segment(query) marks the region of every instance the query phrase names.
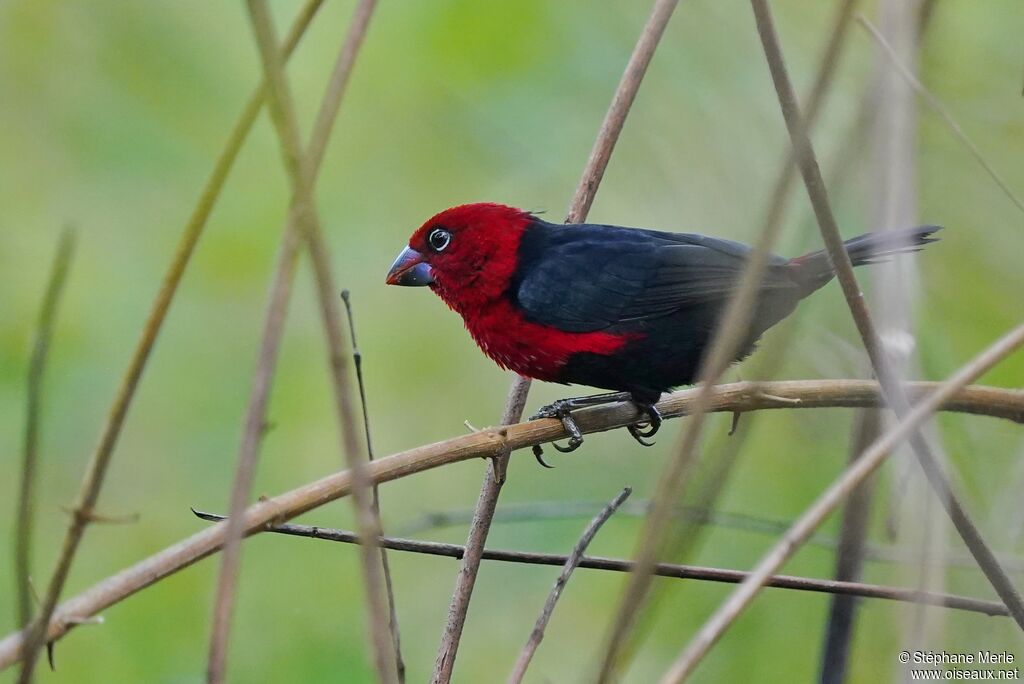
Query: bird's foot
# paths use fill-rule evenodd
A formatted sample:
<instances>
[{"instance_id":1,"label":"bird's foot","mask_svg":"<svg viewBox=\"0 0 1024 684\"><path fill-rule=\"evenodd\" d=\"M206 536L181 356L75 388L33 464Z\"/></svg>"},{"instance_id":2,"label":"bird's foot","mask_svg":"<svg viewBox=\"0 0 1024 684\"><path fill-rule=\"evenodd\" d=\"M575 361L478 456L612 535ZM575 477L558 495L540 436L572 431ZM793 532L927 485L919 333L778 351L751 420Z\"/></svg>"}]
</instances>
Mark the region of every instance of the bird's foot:
<instances>
[{"instance_id":1,"label":"bird's foot","mask_svg":"<svg viewBox=\"0 0 1024 684\"><path fill-rule=\"evenodd\" d=\"M651 439L659 430L663 421L660 413L655 405L645 405L637 404L638 409L647 415L648 421L628 425L627 429L631 436L641 445L647 447L653 446L656 443Z\"/></svg>"},{"instance_id":2,"label":"bird's foot","mask_svg":"<svg viewBox=\"0 0 1024 684\"><path fill-rule=\"evenodd\" d=\"M554 442L550 444L558 451L562 453L569 453L579 448L583 443L582 433L571 414L572 410L579 407L576 399L563 399L543 407L531 416L531 420L546 418L556 418L560 420L565 430L569 435L569 441L564 447ZM543 448L539 445L534 445L532 449L534 455L539 464L547 468L553 468L543 458Z\"/></svg>"},{"instance_id":3,"label":"bird's foot","mask_svg":"<svg viewBox=\"0 0 1024 684\"><path fill-rule=\"evenodd\" d=\"M650 440L658 431L662 423L662 417L654 404L638 403L629 392L615 392L560 400L539 409L530 419L549 418L556 418L560 420L565 430L569 435L569 440L566 446L551 443L558 452L567 453L577 450L583 443L583 435L570 412L576 410L610 403L630 402L637 406L640 412L646 415L647 419L638 423L627 426L630 435L643 446L653 446L654 442ZM536 444L533 448L534 456L543 467L552 467L543 460L543 449Z\"/></svg>"}]
</instances>

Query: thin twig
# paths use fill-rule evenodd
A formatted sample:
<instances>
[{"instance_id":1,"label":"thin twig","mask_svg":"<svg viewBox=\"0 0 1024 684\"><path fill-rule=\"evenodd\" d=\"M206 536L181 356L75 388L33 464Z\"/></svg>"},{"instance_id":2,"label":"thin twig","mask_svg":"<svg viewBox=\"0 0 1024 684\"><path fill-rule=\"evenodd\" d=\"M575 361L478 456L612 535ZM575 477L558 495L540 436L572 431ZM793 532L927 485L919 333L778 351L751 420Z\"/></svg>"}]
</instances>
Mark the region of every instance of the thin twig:
<instances>
[{"instance_id":1,"label":"thin twig","mask_svg":"<svg viewBox=\"0 0 1024 684\"><path fill-rule=\"evenodd\" d=\"M908 413L910 404L889 359L881 345L832 211L813 147L807 135L783 57L767 0L751 0L758 30L789 134L830 262L834 270L864 346L890 406L900 419ZM921 432L913 431L908 441L928 480L952 521L955 528L1020 627L1024 630L1024 602L968 514L954 488Z\"/></svg>"},{"instance_id":2,"label":"thin twig","mask_svg":"<svg viewBox=\"0 0 1024 684\"><path fill-rule=\"evenodd\" d=\"M374 460L367 400L362 369L362 355L358 347L350 294L347 289L340 292L344 303L350 335L353 363L355 369L362 412L368 462ZM389 561L385 548L380 547L381 561L389 612L389 625L396 661L396 666L399 683L404 682L406 669L401 650L401 639ZM375 514L379 517L380 511L378 486L375 482L372 487L372 503Z\"/></svg>"},{"instance_id":3,"label":"thin twig","mask_svg":"<svg viewBox=\"0 0 1024 684\"><path fill-rule=\"evenodd\" d=\"M689 505L679 505L673 510L676 518L702 526L708 525L721 528L777 537L784 533L792 525L792 521ZM537 501L506 505L495 513L494 523L512 523L578 519L595 515L606 504L594 501L557 501ZM423 513L402 528L400 534L410 536L431 530L468 523L474 513L470 508ZM871 544L864 547L864 560L888 564L916 564L922 562L921 554L908 551L902 547L885 544ZM979 570L976 561L968 554L943 553L926 556L925 561L947 567ZM618 517L644 517L650 509L650 500L633 500L621 506L617 512ZM834 551L840 547L840 541L835 537L816 532L807 540L807 545ZM1000 562L1011 572L1024 572L1024 556L1000 554Z\"/></svg>"},{"instance_id":4,"label":"thin twig","mask_svg":"<svg viewBox=\"0 0 1024 684\"><path fill-rule=\"evenodd\" d=\"M1008 616L1005 606L999 602L946 594L923 592L913 589L870 584L780 575L773 575L765 586L795 590L933 605L994 616ZM739 584L750 575L745 571L680 564L658 563L654 574L661 577ZM460 559L465 554L465 547L461 545L392 537L380 537L381 546L392 550ZM313 526L286 523L268 525L263 531L281 534L351 544L359 544L359 537L355 532ZM485 549L483 556L484 560L534 565L565 566L572 556L546 553L491 549ZM629 560L582 555L576 567L613 572L630 572L635 564ZM213 522L221 521L225 516L199 511L193 511L199 518Z\"/></svg>"},{"instance_id":5,"label":"thin twig","mask_svg":"<svg viewBox=\"0 0 1024 684\"><path fill-rule=\"evenodd\" d=\"M697 470L697 449L705 423L706 405L710 400L711 389L735 359L742 340L746 336L771 251L782 229L782 221L789 189L794 179L795 154L791 153L780 169L762 228L738 279L738 283L717 325L697 374L700 385L696 411L684 431L679 447L662 472L653 506L642 531L635 555L638 568L631 575L623 592L605 642L598 680L606 683L613 678L626 641L646 603L658 554L666 543L672 518L671 509L684 485ZM839 9L809 98L815 115L822 105L848 34L855 0L844 0ZM726 463L704 494L707 505L711 505L729 470Z\"/></svg>"},{"instance_id":6,"label":"thin twig","mask_svg":"<svg viewBox=\"0 0 1024 684\"><path fill-rule=\"evenodd\" d=\"M279 251L275 273L268 298L256 367L250 388L235 474L232 483L229 508L231 517L227 524L228 535L221 563L214 603L207 671L207 680L210 684L223 682L226 674L226 660L241 552L241 541L244 531L241 525L241 514L249 500L261 443L265 431L267 407L277 363L287 308L298 260L298 252L300 244L299 222L289 220ZM300 207L294 205L290 212L302 211Z\"/></svg>"},{"instance_id":7,"label":"thin twig","mask_svg":"<svg viewBox=\"0 0 1024 684\"><path fill-rule=\"evenodd\" d=\"M867 556L866 538L870 519L870 506L874 491L872 479L868 479L852 491L843 509L839 541L836 550L834 578L839 581L857 581L861 575L862 564ZM846 680L847 664L853 633L857 602L853 596L832 596L825 633L819 678L820 684L841 684ZM857 413L850 450L850 463L854 462L880 435L880 412L876 409L863 409Z\"/></svg>"},{"instance_id":8,"label":"thin twig","mask_svg":"<svg viewBox=\"0 0 1024 684\"><path fill-rule=\"evenodd\" d=\"M633 491L627 486L591 521L567 558L526 643L520 653L507 680L511 684L517 684L521 682L530 663L539 646L558 600L571 575L582 559L584 553L598 531Z\"/></svg>"},{"instance_id":9,"label":"thin twig","mask_svg":"<svg viewBox=\"0 0 1024 684\"><path fill-rule=\"evenodd\" d=\"M374 460L370 425L362 367L362 356L357 343L350 291L342 290L341 295L345 308L350 335L353 363L355 369L363 418L364 436L369 461ZM378 494L376 486L374 488L374 497Z\"/></svg>"},{"instance_id":10,"label":"thin twig","mask_svg":"<svg viewBox=\"0 0 1024 684\"><path fill-rule=\"evenodd\" d=\"M252 95L232 129L183 231L170 265L157 294L105 422L100 439L88 463L74 509L87 514L92 510L98 499L113 452L144 369L190 259L239 152L262 106L265 85L261 82ZM88 515L75 515L69 525L55 569L41 603L39 618L33 627L34 635L19 680L20 684L30 683L46 626L55 609L88 521ZM283 60L291 55L324 0L306 0L281 47Z\"/></svg>"},{"instance_id":11,"label":"thin twig","mask_svg":"<svg viewBox=\"0 0 1024 684\"><path fill-rule=\"evenodd\" d=\"M504 481L511 450L501 448L493 454L490 467L486 471L474 511L466 544L466 552L462 557L441 642L435 662L432 684L447 684L450 680L468 609L486 540ZM521 419L530 386L530 380L518 376L512 381L500 424L512 426Z\"/></svg>"},{"instance_id":12,"label":"thin twig","mask_svg":"<svg viewBox=\"0 0 1024 684\"><path fill-rule=\"evenodd\" d=\"M343 451L347 466L353 473L354 488L352 502L358 527L368 541L362 550L361 559L370 632L375 649L375 663L380 681L405 681L405 665L401 655L398 625L388 562L384 550L377 549L375 540L382 532L376 486L366 476L363 455L359 447L356 410L352 400L349 353L341 333L342 321L328 247L318 220L312 220L307 227L307 240L328 354L338 427L341 433ZM312 192L348 82L377 5L377 0L360 0L353 13L348 32L342 45L321 107L315 120L306 154L309 177L308 193L312 207ZM373 459L361 372L361 358L356 354L355 359L360 396L363 401L368 461ZM297 168L293 174L293 185L302 186ZM354 345L355 333L351 326L350 332Z\"/></svg>"},{"instance_id":13,"label":"thin twig","mask_svg":"<svg viewBox=\"0 0 1024 684\"><path fill-rule=\"evenodd\" d=\"M63 292L75 246L75 233L70 229L65 229L60 235L40 311L26 381L26 406L22 469L16 513L15 549L13 555L17 594L17 625L27 627L32 619L31 560L32 538L35 508L35 488L42 405L43 381L59 303Z\"/></svg>"},{"instance_id":14,"label":"thin twig","mask_svg":"<svg viewBox=\"0 0 1024 684\"><path fill-rule=\"evenodd\" d=\"M743 417L741 430L732 429L723 446L702 451L699 455L701 465L686 483L682 494L684 501L691 500L696 508L712 509L752 434L756 417ZM815 78L807 96L807 127L813 132L830 91L842 53L848 43L855 0L841 0L836 8L830 33L818 62ZM844 188L849 175L863 151L867 129L875 108L871 97L862 100L852 125L833 155L831 187ZM773 379L790 352L799 346L790 343L797 337L802 310L798 309L776 332L772 341L745 366L758 379ZM786 215L788 203L793 197L792 188L797 170L791 147L787 145L773 187L761 231L778 231ZM699 542L700 527L689 522L673 530L671 555L681 560L686 559ZM625 667L639 648L655 621L651 619L636 624L623 648L620 667ZM733 414L734 428L740 423L741 414ZM656 598L648 598L648 605L658 605ZM789 243L797 241L797 236L790 236ZM651 592L659 591L656 585Z\"/></svg>"},{"instance_id":15,"label":"thin twig","mask_svg":"<svg viewBox=\"0 0 1024 684\"><path fill-rule=\"evenodd\" d=\"M340 99L375 2L362 2L347 34L321 106L316 129L311 136L310 154L303 156L295 113L283 67L276 50L273 26L265 2L250 0L249 9L266 78L270 114L281 144L282 155L291 186L292 200L268 307L256 374L253 382L231 500L230 531L218 580L207 676L208 682L222 682L225 676L227 647L240 559L240 543L244 532L240 520L251 489L287 307L296 268L300 241L303 237L310 244L327 335L343 451L353 476L353 497L359 528L367 540L362 555L378 679L383 682L397 681L391 638L388 630L379 555L373 542L381 533L368 491L368 484L355 432L355 420L349 397L343 339L340 335L337 306L333 294L325 295L324 250L313 246L314 236L321 234L311 192L317 170L311 166L311 160L321 158Z\"/></svg>"},{"instance_id":16,"label":"thin twig","mask_svg":"<svg viewBox=\"0 0 1024 684\"><path fill-rule=\"evenodd\" d=\"M378 676L383 681L391 681L393 675L400 682L405 682L405 665L401 655L398 625L388 562L383 550L376 549L375 539L382 533L376 486L367 479L363 457L358 444L356 410L352 401L349 352L341 332L342 320L329 251L318 220L312 220L307 227L307 241L327 347L338 427L341 432L343 452L354 479L353 505L358 527L369 541L361 553L361 559L371 636L374 644ZM377 5L377 0L360 0L354 11L324 98L315 120L306 154L310 184L308 190L310 197L357 57ZM360 396L363 402L368 461L373 459L361 372L361 359L354 348ZM293 170L293 185L299 184L298 169ZM353 346L356 333L350 325Z\"/></svg>"},{"instance_id":17,"label":"thin twig","mask_svg":"<svg viewBox=\"0 0 1024 684\"><path fill-rule=\"evenodd\" d=\"M753 600L769 576L776 572L800 547L803 542L850 493L882 464L891 451L914 433L934 412L944 399L986 372L1024 343L1024 324L1021 324L999 339L947 379L936 392L916 403L900 422L878 439L814 502L770 551L766 554L747 578L704 625L661 680L664 684L683 681L736 618Z\"/></svg>"},{"instance_id":18,"label":"thin twig","mask_svg":"<svg viewBox=\"0 0 1024 684\"><path fill-rule=\"evenodd\" d=\"M630 57L605 116L567 213L566 223L580 223L585 221L611 156L641 83L678 0L655 0L652 10ZM461 563L432 677L432 684L446 684L450 681L459 644L479 568L480 559L507 470L509 453L501 453L494 459L484 478L467 541L468 552ZM516 376L510 388L502 418L503 426L518 422L521 418L530 387L530 379Z\"/></svg>"},{"instance_id":19,"label":"thin twig","mask_svg":"<svg viewBox=\"0 0 1024 684\"><path fill-rule=\"evenodd\" d=\"M867 18L858 13L856 19L870 36L875 40L897 71L917 93L940 117L953 133L1007 197L1020 211L1024 212L1024 202L1018 197L995 169L988 162L977 146L964 131L945 105L906 67L885 38Z\"/></svg>"},{"instance_id":20,"label":"thin twig","mask_svg":"<svg viewBox=\"0 0 1024 684\"><path fill-rule=\"evenodd\" d=\"M917 111L912 91L888 69L879 64L869 92L877 104L873 125L873 162L871 202L873 206L873 225L884 231L918 223L915 155ZM866 542L876 481L870 477L852 492L842 509L834 576L836 580L856 581L860 579L866 553ZM910 301L915 270L908 259L892 259L878 266L876 280L879 326L891 337L913 338ZM852 646L859 602L852 597L832 596L824 635L819 676L820 684L841 684L847 680L849 657ZM878 11L889 33L896 37L902 53L916 66L920 30L924 25L918 3L905 0L882 0ZM854 460L881 434L880 412L871 408L858 411L854 421L849 458ZM900 382L908 379L913 358L913 347L907 347L894 357L893 367ZM920 554L922 563L927 555Z\"/></svg>"},{"instance_id":21,"label":"thin twig","mask_svg":"<svg viewBox=\"0 0 1024 684\"><path fill-rule=\"evenodd\" d=\"M68 632L71 620L89 617L221 549L226 537L226 523L188 537L116 574L62 604L50 620L46 640L56 640ZM383 483L461 461L492 457L505 449L517 450L567 437L560 420L541 419L515 425L482 430L381 458L368 465L367 474L373 483ZM714 387L710 410L727 413L768 409L850 408L879 405L881 399L877 383L850 379L846 381L798 381L763 383L737 383ZM241 518L247 535L263 529L268 523L286 521L351 493L352 475L346 469L250 506ZM910 383L911 396L939 403L942 410L967 411L982 415L997 415L1024 424L1024 391L971 386L954 393L936 394L939 383ZM619 403L580 411L577 422L584 435L620 428L635 421L635 408ZM696 405L697 388L668 394L657 406L665 419L686 415ZM21 659L24 633L17 632L0 641L0 670ZM774 397L800 400L780 403L759 394L756 388L763 387ZM998 411L978 408L986 401L1001 405Z\"/></svg>"}]
</instances>

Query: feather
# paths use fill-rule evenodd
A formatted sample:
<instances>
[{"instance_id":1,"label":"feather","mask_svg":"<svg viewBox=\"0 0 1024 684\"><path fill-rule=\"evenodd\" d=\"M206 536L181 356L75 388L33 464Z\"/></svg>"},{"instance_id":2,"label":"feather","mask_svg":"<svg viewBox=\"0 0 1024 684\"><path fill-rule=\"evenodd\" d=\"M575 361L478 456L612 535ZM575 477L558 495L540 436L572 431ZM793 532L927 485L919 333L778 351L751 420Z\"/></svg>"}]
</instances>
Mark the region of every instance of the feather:
<instances>
[{"instance_id":1,"label":"feather","mask_svg":"<svg viewBox=\"0 0 1024 684\"><path fill-rule=\"evenodd\" d=\"M510 292L528 320L571 332L611 331L627 332L637 324L669 316L690 307L726 300L733 291L750 249L739 243L691 234L662 232L597 225L561 226L535 220L525 232L519 246L518 268ZM794 290L798 288L786 269L787 260L774 256L761 288L768 290Z\"/></svg>"}]
</instances>

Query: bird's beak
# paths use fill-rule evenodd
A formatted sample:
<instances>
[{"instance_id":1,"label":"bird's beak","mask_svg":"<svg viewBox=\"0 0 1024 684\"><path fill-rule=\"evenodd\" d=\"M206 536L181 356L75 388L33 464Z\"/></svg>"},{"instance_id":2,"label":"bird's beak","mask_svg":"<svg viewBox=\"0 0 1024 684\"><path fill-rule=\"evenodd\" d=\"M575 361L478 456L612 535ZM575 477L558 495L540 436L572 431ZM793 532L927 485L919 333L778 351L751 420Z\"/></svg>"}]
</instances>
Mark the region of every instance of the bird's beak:
<instances>
[{"instance_id":1,"label":"bird's beak","mask_svg":"<svg viewBox=\"0 0 1024 684\"><path fill-rule=\"evenodd\" d=\"M409 286L424 286L434 283L432 269L423 259L423 254L407 246L398 256L392 265L386 277L386 283L390 285Z\"/></svg>"}]
</instances>

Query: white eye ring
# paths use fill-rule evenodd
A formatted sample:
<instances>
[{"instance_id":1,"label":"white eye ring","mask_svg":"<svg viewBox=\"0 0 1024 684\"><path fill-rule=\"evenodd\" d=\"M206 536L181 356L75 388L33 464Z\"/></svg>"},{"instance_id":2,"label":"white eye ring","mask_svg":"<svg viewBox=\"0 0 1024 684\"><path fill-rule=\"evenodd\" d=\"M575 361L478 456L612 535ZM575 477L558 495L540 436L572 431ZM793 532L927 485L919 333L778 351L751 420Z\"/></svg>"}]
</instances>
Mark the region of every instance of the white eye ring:
<instances>
[{"instance_id":1,"label":"white eye ring","mask_svg":"<svg viewBox=\"0 0 1024 684\"><path fill-rule=\"evenodd\" d=\"M450 232L442 228L436 228L428 234L428 245L436 252L440 252L444 250L449 246L452 237Z\"/></svg>"}]
</instances>

